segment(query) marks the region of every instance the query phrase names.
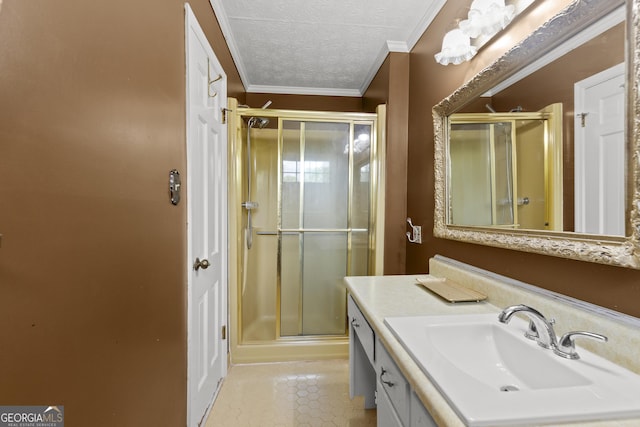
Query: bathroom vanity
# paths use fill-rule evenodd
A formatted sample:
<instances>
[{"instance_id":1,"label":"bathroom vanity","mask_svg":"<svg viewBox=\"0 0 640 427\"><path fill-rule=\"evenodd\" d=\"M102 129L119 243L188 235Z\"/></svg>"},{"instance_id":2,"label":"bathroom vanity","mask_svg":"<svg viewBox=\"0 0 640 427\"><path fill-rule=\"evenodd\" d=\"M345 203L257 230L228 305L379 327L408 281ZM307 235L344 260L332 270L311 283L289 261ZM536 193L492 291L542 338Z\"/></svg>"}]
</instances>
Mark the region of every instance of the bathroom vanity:
<instances>
[{"instance_id":1,"label":"bathroom vanity","mask_svg":"<svg viewBox=\"0 0 640 427\"><path fill-rule=\"evenodd\" d=\"M577 340L577 349L584 354L590 365L590 355L615 363L622 373L632 371L627 377L640 373L640 320L556 294L442 257L437 256L429 261L431 276L446 278L489 297L484 301L469 303L449 303L417 284L417 280L426 275L351 277L344 278L349 292L350 351L351 395L364 395L366 408L377 405L378 426L424 426L517 425L634 426L640 425L640 412L628 411L622 416L608 414L603 416L572 415L561 420L508 420L508 414L501 414L502 420L490 422L477 418L466 419L464 411L460 411L433 378L428 375L407 346L392 329L393 319L412 316L442 316L478 318L496 318L503 308L516 304L526 304L555 319L555 331L558 335L577 330L596 332L610 337L607 343ZM538 350L554 364L556 356L561 364L577 362L564 360L522 338L534 351ZM509 328L524 327L526 321L514 318L520 325L508 324ZM620 395L622 399L637 399L637 395L629 396ZM468 354L473 354L474 348L468 348ZM544 406L537 411L544 412Z\"/></svg>"},{"instance_id":2,"label":"bathroom vanity","mask_svg":"<svg viewBox=\"0 0 640 427\"><path fill-rule=\"evenodd\" d=\"M351 296L348 300L348 313L350 324L350 394L352 398L356 395L365 395L365 407L370 408L377 406L378 426L395 427L409 426L416 427L432 427L437 425L416 394L380 338L380 333L376 334Z\"/></svg>"}]
</instances>

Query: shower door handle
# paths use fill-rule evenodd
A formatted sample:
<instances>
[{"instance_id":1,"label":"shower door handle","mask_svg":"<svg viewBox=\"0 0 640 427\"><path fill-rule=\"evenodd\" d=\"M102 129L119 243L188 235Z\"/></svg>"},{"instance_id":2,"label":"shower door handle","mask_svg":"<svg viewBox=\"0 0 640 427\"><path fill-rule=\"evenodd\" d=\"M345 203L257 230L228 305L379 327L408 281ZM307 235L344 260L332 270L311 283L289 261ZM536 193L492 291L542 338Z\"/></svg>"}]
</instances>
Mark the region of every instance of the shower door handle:
<instances>
[{"instance_id":1,"label":"shower door handle","mask_svg":"<svg viewBox=\"0 0 640 427\"><path fill-rule=\"evenodd\" d=\"M201 260L198 258L197 257L194 263L193 267L197 272L200 268L205 269L206 269L211 265L210 262L206 259Z\"/></svg>"},{"instance_id":2,"label":"shower door handle","mask_svg":"<svg viewBox=\"0 0 640 427\"><path fill-rule=\"evenodd\" d=\"M278 232L276 231L259 231L255 233L258 235L272 235L277 236L278 234Z\"/></svg>"}]
</instances>

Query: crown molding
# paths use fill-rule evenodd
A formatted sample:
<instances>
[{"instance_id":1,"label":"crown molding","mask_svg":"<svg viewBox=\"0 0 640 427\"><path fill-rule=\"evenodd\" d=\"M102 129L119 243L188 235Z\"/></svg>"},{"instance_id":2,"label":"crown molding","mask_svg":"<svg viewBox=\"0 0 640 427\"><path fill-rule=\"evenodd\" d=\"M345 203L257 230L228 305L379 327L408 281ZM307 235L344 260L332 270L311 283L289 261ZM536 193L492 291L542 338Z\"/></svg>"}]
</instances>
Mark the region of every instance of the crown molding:
<instances>
[{"instance_id":1,"label":"crown molding","mask_svg":"<svg viewBox=\"0 0 640 427\"><path fill-rule=\"evenodd\" d=\"M431 4L430 8L427 10L418 24L411 33L406 41L394 41L388 40L381 50L373 63L371 68L360 88L360 93L364 94L375 77L390 52L394 52L409 53L445 4L447 0L434 0Z\"/></svg>"},{"instance_id":2,"label":"crown molding","mask_svg":"<svg viewBox=\"0 0 640 427\"><path fill-rule=\"evenodd\" d=\"M315 87L298 87L280 86L258 85L251 85L246 88L248 93L263 93L282 94L305 95L335 96L346 97L361 97L362 93L356 89L319 88Z\"/></svg>"},{"instance_id":3,"label":"crown molding","mask_svg":"<svg viewBox=\"0 0 640 427\"><path fill-rule=\"evenodd\" d=\"M226 13L222 4L221 0L209 0L226 42L229 49L242 83L246 89L249 85L249 80L246 72L246 68L242 60L229 23Z\"/></svg>"},{"instance_id":4,"label":"crown molding","mask_svg":"<svg viewBox=\"0 0 640 427\"><path fill-rule=\"evenodd\" d=\"M440 11L446 2L446 0L435 0L431 2L429 9L425 13L419 23L414 29L407 39L406 43L408 47L409 51L411 51Z\"/></svg>"},{"instance_id":5,"label":"crown molding","mask_svg":"<svg viewBox=\"0 0 640 427\"><path fill-rule=\"evenodd\" d=\"M402 41L392 41L388 40L386 43L386 47L388 52L393 52L408 53L411 51L410 50L406 42Z\"/></svg>"}]
</instances>

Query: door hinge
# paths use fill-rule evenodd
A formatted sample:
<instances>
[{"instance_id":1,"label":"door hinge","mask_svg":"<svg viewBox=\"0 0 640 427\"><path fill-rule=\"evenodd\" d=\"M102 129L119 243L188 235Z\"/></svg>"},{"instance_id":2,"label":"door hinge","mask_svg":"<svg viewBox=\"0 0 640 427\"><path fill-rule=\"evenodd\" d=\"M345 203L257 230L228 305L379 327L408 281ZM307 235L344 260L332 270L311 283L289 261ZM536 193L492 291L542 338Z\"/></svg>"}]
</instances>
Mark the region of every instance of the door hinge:
<instances>
[{"instance_id":1,"label":"door hinge","mask_svg":"<svg viewBox=\"0 0 640 427\"><path fill-rule=\"evenodd\" d=\"M226 108L222 108L222 124L226 124L227 122L227 118L228 112L232 111Z\"/></svg>"},{"instance_id":2,"label":"door hinge","mask_svg":"<svg viewBox=\"0 0 640 427\"><path fill-rule=\"evenodd\" d=\"M226 325L223 325L222 327L221 336L222 334L222 339L225 340L226 338Z\"/></svg>"}]
</instances>

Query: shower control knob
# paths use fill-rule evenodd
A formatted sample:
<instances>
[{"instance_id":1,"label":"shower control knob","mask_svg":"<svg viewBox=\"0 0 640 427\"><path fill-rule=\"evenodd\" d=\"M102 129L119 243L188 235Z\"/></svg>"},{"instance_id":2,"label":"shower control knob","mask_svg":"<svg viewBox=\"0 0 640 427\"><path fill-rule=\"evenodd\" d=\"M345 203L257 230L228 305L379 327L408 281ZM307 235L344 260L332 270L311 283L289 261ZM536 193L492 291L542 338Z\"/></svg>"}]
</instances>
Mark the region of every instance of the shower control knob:
<instances>
[{"instance_id":1,"label":"shower control knob","mask_svg":"<svg viewBox=\"0 0 640 427\"><path fill-rule=\"evenodd\" d=\"M198 258L197 257L194 263L193 267L197 272L200 268L205 269L206 269L211 265L210 262L206 259L201 260Z\"/></svg>"}]
</instances>

